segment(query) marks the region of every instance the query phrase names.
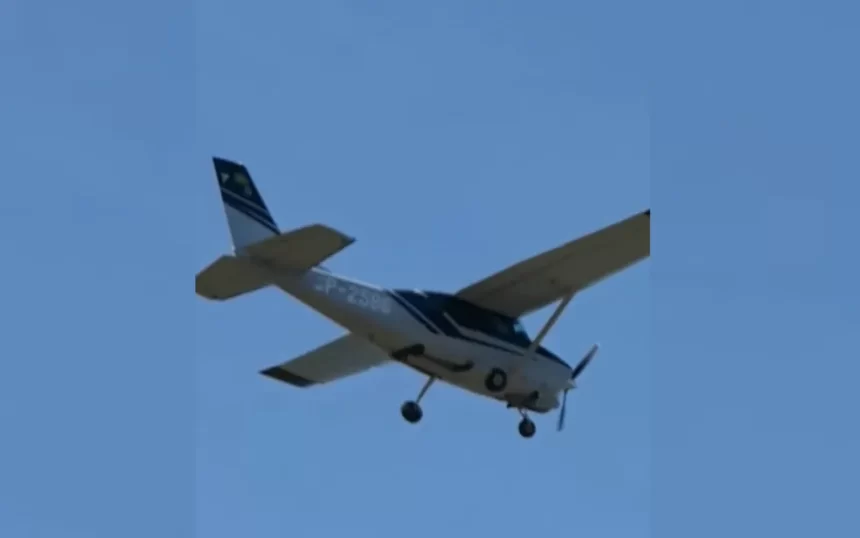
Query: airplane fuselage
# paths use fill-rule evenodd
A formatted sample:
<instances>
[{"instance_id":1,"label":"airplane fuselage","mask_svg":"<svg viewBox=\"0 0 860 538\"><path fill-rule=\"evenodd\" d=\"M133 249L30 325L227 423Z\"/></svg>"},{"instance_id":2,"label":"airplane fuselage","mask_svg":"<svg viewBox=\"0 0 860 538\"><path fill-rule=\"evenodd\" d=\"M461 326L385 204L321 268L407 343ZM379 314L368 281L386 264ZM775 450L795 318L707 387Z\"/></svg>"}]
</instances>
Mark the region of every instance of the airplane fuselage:
<instances>
[{"instance_id":1,"label":"airplane fuselage","mask_svg":"<svg viewBox=\"0 0 860 538\"><path fill-rule=\"evenodd\" d=\"M559 393L570 387L571 367L541 347L538 353L529 353L523 342L513 343L461 325L443 308L431 309L417 304L416 299L424 300L429 296L423 292L390 290L332 274L322 269L316 268L306 272L293 274L280 273L274 281L278 287L352 333L363 337L380 348L395 360L420 372L477 394L503 401L514 402L536 394L538 398L522 403L523 407L542 414L559 407ZM500 369L509 374L504 391L491 391L487 385L487 378L494 369ZM434 298L456 300L444 294L429 294Z\"/></svg>"}]
</instances>

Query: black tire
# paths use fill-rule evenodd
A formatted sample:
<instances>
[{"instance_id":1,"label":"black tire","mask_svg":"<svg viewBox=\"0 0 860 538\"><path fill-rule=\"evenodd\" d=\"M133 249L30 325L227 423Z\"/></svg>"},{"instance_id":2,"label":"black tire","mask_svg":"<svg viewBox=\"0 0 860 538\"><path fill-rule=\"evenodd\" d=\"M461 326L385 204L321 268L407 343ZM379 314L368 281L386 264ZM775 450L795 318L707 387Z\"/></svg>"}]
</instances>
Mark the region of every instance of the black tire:
<instances>
[{"instance_id":1,"label":"black tire","mask_svg":"<svg viewBox=\"0 0 860 538\"><path fill-rule=\"evenodd\" d=\"M508 381L508 377L505 371L494 367L489 373L485 379L485 388L492 393L497 393L502 391L507 387Z\"/></svg>"},{"instance_id":2,"label":"black tire","mask_svg":"<svg viewBox=\"0 0 860 538\"><path fill-rule=\"evenodd\" d=\"M519 432L522 437L528 439L532 438L536 433L536 426L534 422L529 419L523 419L519 425Z\"/></svg>"},{"instance_id":3,"label":"black tire","mask_svg":"<svg viewBox=\"0 0 860 538\"><path fill-rule=\"evenodd\" d=\"M423 416L423 412L419 404L413 401L408 401L403 404L401 408L401 414L406 421L413 424L420 422Z\"/></svg>"}]
</instances>

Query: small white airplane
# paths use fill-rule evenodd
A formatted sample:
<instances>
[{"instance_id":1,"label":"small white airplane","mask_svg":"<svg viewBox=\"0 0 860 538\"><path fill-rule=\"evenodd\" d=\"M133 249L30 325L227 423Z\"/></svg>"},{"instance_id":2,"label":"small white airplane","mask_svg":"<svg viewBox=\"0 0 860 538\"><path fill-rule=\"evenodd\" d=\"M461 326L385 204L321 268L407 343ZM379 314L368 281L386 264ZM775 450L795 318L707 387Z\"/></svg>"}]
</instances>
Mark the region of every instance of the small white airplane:
<instances>
[{"instance_id":1,"label":"small white airplane","mask_svg":"<svg viewBox=\"0 0 860 538\"><path fill-rule=\"evenodd\" d=\"M396 360L428 377L416 399L402 404L402 418L413 424L422 420L421 400L437 379L504 403L520 412L519 434L526 438L534 437L537 428L526 412L544 414L559 408L558 431L564 427L567 394L598 351L596 344L574 368L540 344L577 293L650 256L650 209L591 234L517 264L453 294L414 290L393 290L337 276L319 264L353 243L354 239L320 223L281 233L244 165L215 157L214 164L235 253L221 257L196 276L196 294L211 300L224 301L273 285L345 328L348 334L294 359L262 371L263 375L301 388L339 380ZM535 339L530 338L518 318L559 301L558 306Z\"/></svg>"}]
</instances>

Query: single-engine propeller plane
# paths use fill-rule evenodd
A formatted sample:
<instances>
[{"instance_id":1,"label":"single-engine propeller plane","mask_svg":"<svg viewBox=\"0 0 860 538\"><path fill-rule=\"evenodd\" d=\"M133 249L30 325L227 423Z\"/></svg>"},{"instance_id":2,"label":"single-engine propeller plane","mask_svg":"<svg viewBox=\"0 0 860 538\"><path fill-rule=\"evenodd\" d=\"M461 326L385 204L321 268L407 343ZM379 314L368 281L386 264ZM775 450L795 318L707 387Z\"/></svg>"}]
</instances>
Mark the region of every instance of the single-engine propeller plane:
<instances>
[{"instance_id":1,"label":"single-engine propeller plane","mask_svg":"<svg viewBox=\"0 0 860 538\"><path fill-rule=\"evenodd\" d=\"M650 256L650 209L517 264L454 293L384 288L337 276L320 264L356 241L326 225L316 224L281 233L244 164L214 157L214 165L234 249L232 255L222 256L196 276L196 293L209 300L225 301L274 285L347 330L347 334L298 357L260 372L267 377L302 388L336 381L396 360L428 377L416 398L403 404L401 414L408 423L418 423L424 415L420 403L433 384L439 380L506 404L520 413L519 434L528 439L537 431L527 412L546 414L559 408L558 431L564 426L567 395L598 351L597 344L573 367L540 344L576 294ZM556 309L536 337L531 339L519 318L558 302Z\"/></svg>"}]
</instances>

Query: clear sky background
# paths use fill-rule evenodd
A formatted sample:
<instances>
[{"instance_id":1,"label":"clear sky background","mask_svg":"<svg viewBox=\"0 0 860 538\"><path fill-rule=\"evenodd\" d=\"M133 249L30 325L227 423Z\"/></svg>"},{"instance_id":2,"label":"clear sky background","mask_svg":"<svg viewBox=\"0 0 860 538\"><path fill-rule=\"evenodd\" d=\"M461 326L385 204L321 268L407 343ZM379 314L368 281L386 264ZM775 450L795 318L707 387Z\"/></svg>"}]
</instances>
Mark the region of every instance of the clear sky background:
<instances>
[{"instance_id":1,"label":"clear sky background","mask_svg":"<svg viewBox=\"0 0 860 538\"><path fill-rule=\"evenodd\" d=\"M460 2L202 2L194 6L160 0L136 7L99 0L78 3L8 1L0 5L0 147L7 183L0 205L4 243L0 399L0 537L339 536L367 529L377 536L573 534L592 537L858 536L859 443L855 381L860 371L856 222L858 125L857 8L825 3L801 10L788 2L725 2L706 10L685 4ZM597 340L604 349L571 397L567 431L557 435L554 416L539 417L537 438L519 439L516 413L448 387L436 386L425 400L425 419L418 428L403 423L397 408L421 389L421 376L395 365L331 386L302 392L261 377L256 371L302 353L341 333L332 323L273 290L225 304L208 304L191 294L191 276L230 247L210 161L213 154L245 161L283 229L323 221L360 239L329 264L335 271L384 285L455 290L507 265L654 204L653 259L581 295L546 344L573 363ZM535 332L546 314L525 320Z\"/></svg>"}]
</instances>

